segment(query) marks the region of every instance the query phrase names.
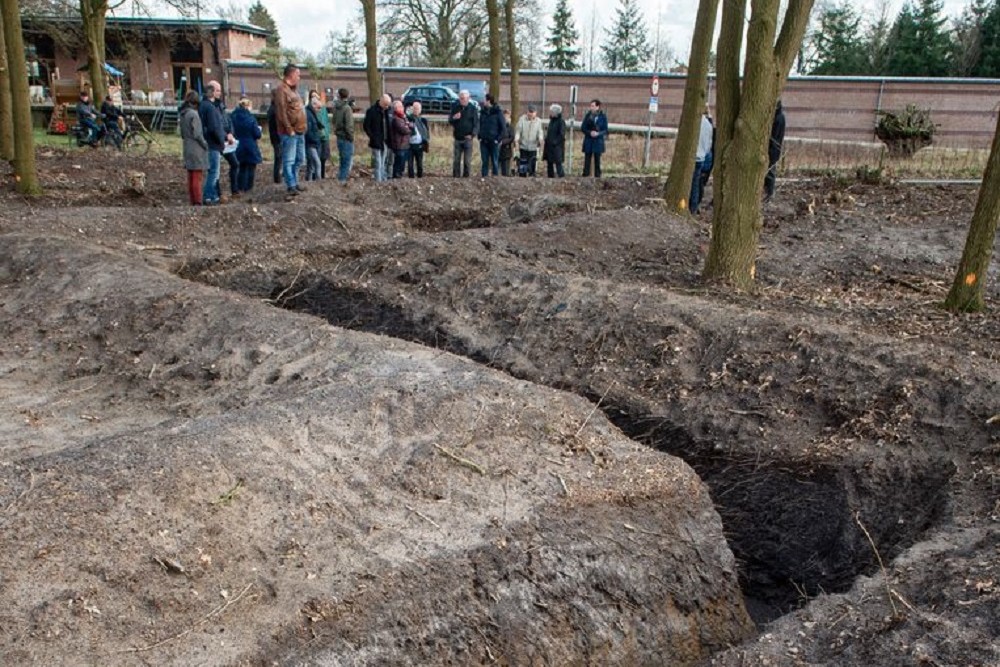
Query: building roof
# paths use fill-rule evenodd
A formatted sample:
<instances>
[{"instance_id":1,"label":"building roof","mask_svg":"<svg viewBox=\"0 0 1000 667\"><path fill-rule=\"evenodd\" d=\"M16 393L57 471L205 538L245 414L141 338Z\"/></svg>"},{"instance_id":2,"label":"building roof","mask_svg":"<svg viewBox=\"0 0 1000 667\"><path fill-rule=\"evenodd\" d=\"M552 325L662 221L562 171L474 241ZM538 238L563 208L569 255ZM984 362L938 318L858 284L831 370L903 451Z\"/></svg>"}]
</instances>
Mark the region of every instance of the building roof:
<instances>
[{"instance_id":1,"label":"building roof","mask_svg":"<svg viewBox=\"0 0 1000 667\"><path fill-rule=\"evenodd\" d=\"M270 31L265 28L251 24L216 18L204 18L200 19L182 18L133 17L129 16L119 17L107 16L107 27L171 29L196 29L209 31L230 30L266 37L270 35ZM28 26L32 23L47 23L60 22L78 24L82 21L78 15L59 16L53 15L41 15L35 16L27 15L22 17L22 23Z\"/></svg>"}]
</instances>

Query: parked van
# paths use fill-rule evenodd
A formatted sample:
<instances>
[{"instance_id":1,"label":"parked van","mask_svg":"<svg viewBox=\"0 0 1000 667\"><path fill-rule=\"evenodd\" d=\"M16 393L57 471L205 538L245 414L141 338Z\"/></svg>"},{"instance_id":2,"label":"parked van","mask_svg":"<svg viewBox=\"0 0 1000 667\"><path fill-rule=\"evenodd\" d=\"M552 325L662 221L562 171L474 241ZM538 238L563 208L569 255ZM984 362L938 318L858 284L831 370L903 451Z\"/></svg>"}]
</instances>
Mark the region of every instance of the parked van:
<instances>
[{"instance_id":1,"label":"parked van","mask_svg":"<svg viewBox=\"0 0 1000 667\"><path fill-rule=\"evenodd\" d=\"M484 102L485 96L489 91L488 82L484 80L462 80L451 79L429 82L429 85L440 85L451 89L457 94L462 90L468 90L470 94L471 99L480 104Z\"/></svg>"}]
</instances>

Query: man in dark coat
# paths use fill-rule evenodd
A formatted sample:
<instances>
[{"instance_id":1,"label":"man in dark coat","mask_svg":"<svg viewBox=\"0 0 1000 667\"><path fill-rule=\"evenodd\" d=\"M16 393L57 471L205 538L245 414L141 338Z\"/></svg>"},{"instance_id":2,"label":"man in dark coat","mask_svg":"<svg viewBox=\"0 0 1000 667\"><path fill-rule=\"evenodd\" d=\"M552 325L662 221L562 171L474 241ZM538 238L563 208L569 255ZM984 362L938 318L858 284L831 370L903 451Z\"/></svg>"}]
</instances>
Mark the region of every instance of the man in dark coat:
<instances>
[{"instance_id":1,"label":"man in dark coat","mask_svg":"<svg viewBox=\"0 0 1000 667\"><path fill-rule=\"evenodd\" d=\"M480 115L480 123L478 136L480 141L481 171L481 176L485 177L489 175L491 169L494 176L499 175L499 160L500 144L504 134L506 123L500 106L496 104L492 95L487 93Z\"/></svg>"},{"instance_id":2,"label":"man in dark coat","mask_svg":"<svg viewBox=\"0 0 1000 667\"><path fill-rule=\"evenodd\" d=\"M276 106L272 104L268 107L267 118L269 139L272 146L274 163L273 166L273 182L280 185L282 178L281 139L277 125Z\"/></svg>"},{"instance_id":3,"label":"man in dark coat","mask_svg":"<svg viewBox=\"0 0 1000 667\"><path fill-rule=\"evenodd\" d=\"M583 177L590 176L592 162L594 169L593 174L596 178L601 176L601 157L605 150L605 140L608 134L608 123L607 118L601 106L600 100L593 99L581 125L581 130L584 136L583 149L585 155Z\"/></svg>"},{"instance_id":4,"label":"man in dark coat","mask_svg":"<svg viewBox=\"0 0 1000 667\"><path fill-rule=\"evenodd\" d=\"M366 112L362 127L369 138L369 147L372 153L372 162L373 174L375 181L379 182L387 180L387 156L389 152L390 114L391 97L387 94L383 94Z\"/></svg>"},{"instance_id":5,"label":"man in dark coat","mask_svg":"<svg viewBox=\"0 0 1000 667\"><path fill-rule=\"evenodd\" d=\"M777 165L781 157L785 132L785 116L780 98L776 104L768 148L769 167L765 179L764 187L765 191L764 201L769 202L775 193Z\"/></svg>"},{"instance_id":6,"label":"man in dark coat","mask_svg":"<svg viewBox=\"0 0 1000 667\"><path fill-rule=\"evenodd\" d=\"M96 122L97 112L92 103L88 91L82 91L75 109L78 122L80 125L88 129L88 135L87 142L94 146L103 137L104 133L102 129Z\"/></svg>"},{"instance_id":7,"label":"man in dark coat","mask_svg":"<svg viewBox=\"0 0 1000 667\"><path fill-rule=\"evenodd\" d=\"M545 138L543 152L543 158L547 163L547 174L550 179L557 175L561 178L565 176L563 164L565 149L566 124L562 116L562 109L560 105L554 103L550 108L550 118Z\"/></svg>"},{"instance_id":8,"label":"man in dark coat","mask_svg":"<svg viewBox=\"0 0 1000 667\"><path fill-rule=\"evenodd\" d=\"M209 82L206 86L204 96L199 106L199 114L202 124L203 131L209 150L209 160L208 169L203 186L203 205L214 205L220 203L219 178L220 174L221 156L226 144L227 139L221 114L214 102L217 94L221 94L221 89L217 93L214 82Z\"/></svg>"},{"instance_id":9,"label":"man in dark coat","mask_svg":"<svg viewBox=\"0 0 1000 667\"><path fill-rule=\"evenodd\" d=\"M514 128L511 123L510 112L504 108L503 112L505 124L504 132L500 142L499 159L501 175L506 176L511 175L511 162L513 155L513 146L515 135Z\"/></svg>"},{"instance_id":10,"label":"man in dark coat","mask_svg":"<svg viewBox=\"0 0 1000 667\"><path fill-rule=\"evenodd\" d=\"M233 132L231 118L222 99L222 92L221 85L217 82L212 81L209 85L214 85L217 92L213 102L219 110L223 125L223 130L226 136L226 146L232 146L235 142L235 137ZM239 197L240 191L238 186L239 162L237 158L236 151L230 148L229 153L224 150L221 157L227 162L229 169L230 193L235 197ZM222 201L226 201L226 197L222 197Z\"/></svg>"},{"instance_id":11,"label":"man in dark coat","mask_svg":"<svg viewBox=\"0 0 1000 667\"><path fill-rule=\"evenodd\" d=\"M479 115L477 107L471 103L469 90L462 90L459 94L459 100L452 106L449 117L449 122L452 126L454 143L453 148L453 177L469 177L471 173L472 147L473 138L479 134Z\"/></svg>"}]
</instances>

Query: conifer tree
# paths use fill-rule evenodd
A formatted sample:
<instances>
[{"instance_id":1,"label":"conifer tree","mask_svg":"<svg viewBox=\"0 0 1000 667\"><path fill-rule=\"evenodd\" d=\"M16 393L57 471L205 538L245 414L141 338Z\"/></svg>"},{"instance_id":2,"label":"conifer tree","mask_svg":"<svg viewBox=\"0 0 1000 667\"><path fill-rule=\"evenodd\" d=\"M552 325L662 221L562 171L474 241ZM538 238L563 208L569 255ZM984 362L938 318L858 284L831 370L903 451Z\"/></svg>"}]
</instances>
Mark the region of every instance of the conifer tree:
<instances>
[{"instance_id":1,"label":"conifer tree","mask_svg":"<svg viewBox=\"0 0 1000 667\"><path fill-rule=\"evenodd\" d=\"M979 56L970 74L976 77L995 78L1000 77L1000 2L994 1L984 17L980 32L980 47Z\"/></svg>"},{"instance_id":2,"label":"conifer tree","mask_svg":"<svg viewBox=\"0 0 1000 667\"><path fill-rule=\"evenodd\" d=\"M962 13L955 21L954 28L952 63L952 74L959 77L967 77L971 75L982 57L982 43L984 22L990 11L990 5L988 0L971 0Z\"/></svg>"},{"instance_id":3,"label":"conifer tree","mask_svg":"<svg viewBox=\"0 0 1000 667\"><path fill-rule=\"evenodd\" d=\"M867 73L873 75L885 74L888 55L887 51L891 26L889 21L888 6L887 0L882 0L877 10L877 18L870 23L865 35L864 41L868 64Z\"/></svg>"},{"instance_id":4,"label":"conifer tree","mask_svg":"<svg viewBox=\"0 0 1000 667\"><path fill-rule=\"evenodd\" d=\"M568 71L576 71L579 67L579 57L580 51L577 45L579 35L576 29L572 14L568 6L568 0L558 0L553 17L553 24L547 42L548 48L544 61L545 67L549 69Z\"/></svg>"},{"instance_id":5,"label":"conifer tree","mask_svg":"<svg viewBox=\"0 0 1000 667\"><path fill-rule=\"evenodd\" d=\"M843 0L839 4L829 5L820 12L818 28L809 36L814 53L813 62L809 73L819 75L861 75L869 73L869 65L864 42L860 30L861 18L849 0Z\"/></svg>"},{"instance_id":6,"label":"conifer tree","mask_svg":"<svg viewBox=\"0 0 1000 667\"><path fill-rule=\"evenodd\" d=\"M262 3L262 0L258 0L248 9L248 19L250 23L259 27L267 29L269 32L266 42L269 47L276 48L280 46L280 37L278 31L276 22L267 9Z\"/></svg>"},{"instance_id":7,"label":"conifer tree","mask_svg":"<svg viewBox=\"0 0 1000 667\"><path fill-rule=\"evenodd\" d=\"M613 25L606 30L606 39L602 46L604 50L603 61L609 71L633 72L638 71L649 60L650 48L646 39L647 30L643 16L636 0L619 0Z\"/></svg>"},{"instance_id":8,"label":"conifer tree","mask_svg":"<svg viewBox=\"0 0 1000 667\"><path fill-rule=\"evenodd\" d=\"M916 76L931 77L946 76L950 69L950 55L953 50L948 32L944 29L945 19L941 16L942 6L940 0L917 0L916 7L909 2L904 5L893 26L888 43L888 55L885 73L891 76Z\"/></svg>"}]
</instances>

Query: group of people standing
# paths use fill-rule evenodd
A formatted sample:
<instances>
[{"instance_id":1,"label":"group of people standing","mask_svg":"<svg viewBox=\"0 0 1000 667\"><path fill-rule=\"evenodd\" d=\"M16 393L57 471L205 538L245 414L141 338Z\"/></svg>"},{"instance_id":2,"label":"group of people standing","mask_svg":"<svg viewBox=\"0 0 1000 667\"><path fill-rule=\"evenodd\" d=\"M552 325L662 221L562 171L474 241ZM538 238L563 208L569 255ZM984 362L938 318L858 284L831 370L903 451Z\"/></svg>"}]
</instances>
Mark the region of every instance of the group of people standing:
<instances>
[{"instance_id":1,"label":"group of people standing","mask_svg":"<svg viewBox=\"0 0 1000 667\"><path fill-rule=\"evenodd\" d=\"M544 127L534 104L528 104L525 114L512 126L509 111L501 109L492 95L486 95L481 108L471 103L469 91L462 90L457 102L452 108L448 119L453 131L453 152L452 177L470 177L474 138L478 139L480 148L481 176L511 175L511 164L515 149L518 153L517 172L518 176L535 176L540 152L542 160L547 162L547 177L564 177L566 123L562 116L562 107L557 104L550 105L548 126ZM595 99L583 121L585 163L583 175L589 176L594 163L594 176L601 177L600 157L604 152L608 126L600 101Z\"/></svg>"},{"instance_id":2,"label":"group of people standing","mask_svg":"<svg viewBox=\"0 0 1000 667\"><path fill-rule=\"evenodd\" d=\"M501 108L492 95L486 95L481 107L472 102L469 91L463 90L447 117L453 133L452 177L471 176L474 140L478 140L482 177L501 175L535 176L539 154L547 164L547 177L564 177L566 126L559 104L550 105L548 126L544 127L532 103L514 125L509 111ZM330 138L335 137L339 156L338 181L346 185L351 171L355 135L354 102L346 88L340 88L330 114L317 91L311 91L306 105L297 92L301 74L297 66L288 65L273 95L268 114L269 134L275 156L274 183L284 182L289 198L306 190L299 182L299 169L306 167L305 180L324 179L331 154ZM250 101L243 97L230 115L223 106L221 86L213 80L207 84L203 98L193 91L186 95L180 118L190 203L197 205L215 205L229 198L220 191L220 171L223 158L229 165L229 189L234 199L253 191L256 167L263 160L257 143L263 133L250 109ZM376 182L401 177L420 178L424 175L424 156L429 152L431 135L419 101L406 110L402 102L385 93L365 112L363 126L372 155L372 173ZM584 161L583 176L601 177L601 158L605 150L609 124L599 99L592 100L582 123ZM714 163L715 128L707 108L701 122L688 205L690 213L698 213ZM769 164L764 185L764 202L774 196L777 165L781 155L786 123L780 99L776 105L769 146ZM89 100L81 96L79 116L86 123ZM510 167L516 150L518 156L516 170Z\"/></svg>"},{"instance_id":3,"label":"group of people standing","mask_svg":"<svg viewBox=\"0 0 1000 667\"><path fill-rule=\"evenodd\" d=\"M372 156L372 168L374 180L379 182L394 178L402 178L405 171L410 178L424 176L424 157L430 148L430 132L426 121L422 116L422 105L416 101L407 113L401 100L393 100L390 95L384 94L366 111L363 122L363 129L369 139L369 146Z\"/></svg>"},{"instance_id":4,"label":"group of people standing","mask_svg":"<svg viewBox=\"0 0 1000 667\"><path fill-rule=\"evenodd\" d=\"M229 114L222 102L222 87L217 81L210 81L205 87L204 97L194 91L188 91L181 108L179 123L183 146L183 157L188 176L188 190L190 203L194 205L216 205L251 192L254 186L256 167L263 161L257 142L261 135L261 129L251 111L249 98L241 98L235 109ZM225 194L220 185L221 163L224 159L229 167L229 194Z\"/></svg>"}]
</instances>

